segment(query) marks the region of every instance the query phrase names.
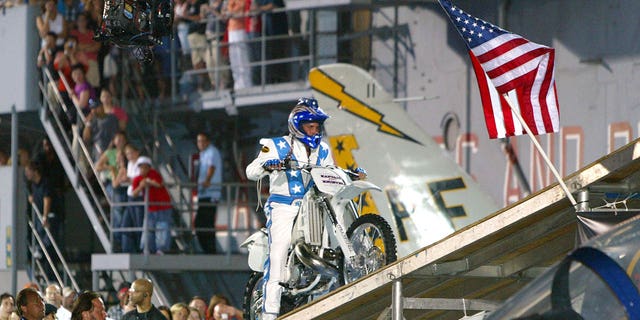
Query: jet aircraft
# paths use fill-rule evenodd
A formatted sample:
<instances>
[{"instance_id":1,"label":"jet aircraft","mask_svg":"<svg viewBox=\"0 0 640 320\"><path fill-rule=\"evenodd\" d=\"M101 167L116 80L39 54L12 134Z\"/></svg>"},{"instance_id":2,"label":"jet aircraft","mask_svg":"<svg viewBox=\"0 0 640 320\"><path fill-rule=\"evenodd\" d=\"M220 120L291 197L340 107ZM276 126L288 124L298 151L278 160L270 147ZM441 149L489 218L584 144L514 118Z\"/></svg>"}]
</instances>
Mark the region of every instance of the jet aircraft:
<instances>
[{"instance_id":1,"label":"jet aircraft","mask_svg":"<svg viewBox=\"0 0 640 320\"><path fill-rule=\"evenodd\" d=\"M347 64L329 64L310 70L309 80L315 96L323 110L332 117L324 125L336 164L344 168L362 167L367 170L369 180L383 188L383 192L370 192L366 197L365 213L376 213L382 215L390 224L396 233L399 257L405 256L438 240L455 231L496 211L499 207L474 179L445 154L439 145L418 126L378 81L365 71L355 66Z\"/></svg>"}]
</instances>

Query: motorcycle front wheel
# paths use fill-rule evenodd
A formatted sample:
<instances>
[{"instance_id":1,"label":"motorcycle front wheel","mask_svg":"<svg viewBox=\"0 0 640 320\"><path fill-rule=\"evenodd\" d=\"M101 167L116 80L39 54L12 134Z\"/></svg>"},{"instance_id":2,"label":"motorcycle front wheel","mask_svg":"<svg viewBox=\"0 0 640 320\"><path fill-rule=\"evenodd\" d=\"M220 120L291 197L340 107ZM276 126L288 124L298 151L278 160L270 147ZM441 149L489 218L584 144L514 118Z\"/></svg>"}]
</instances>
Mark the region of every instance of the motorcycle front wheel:
<instances>
[{"instance_id":1,"label":"motorcycle front wheel","mask_svg":"<svg viewBox=\"0 0 640 320\"><path fill-rule=\"evenodd\" d=\"M357 218L348 229L347 233L356 254L356 260L353 264L345 261L344 268L344 278L345 284L352 282L386 265L396 261L397 257L397 251L395 238L392 230L387 221L382 217L376 214L366 214Z\"/></svg>"}]
</instances>

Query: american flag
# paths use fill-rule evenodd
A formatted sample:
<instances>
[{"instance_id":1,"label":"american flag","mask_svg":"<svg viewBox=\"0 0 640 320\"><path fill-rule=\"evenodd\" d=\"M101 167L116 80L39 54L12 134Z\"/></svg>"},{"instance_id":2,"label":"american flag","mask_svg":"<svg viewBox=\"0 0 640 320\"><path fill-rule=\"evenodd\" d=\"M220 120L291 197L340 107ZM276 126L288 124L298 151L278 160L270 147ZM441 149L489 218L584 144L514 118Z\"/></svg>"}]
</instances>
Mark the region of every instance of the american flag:
<instances>
[{"instance_id":1,"label":"american flag","mask_svg":"<svg viewBox=\"0 0 640 320\"><path fill-rule=\"evenodd\" d=\"M491 139L525 134L526 132L513 112L519 112L532 133L536 135L559 131L559 109L555 85L554 64L554 49L535 43L468 14L447 0L438 0L469 48L469 52L478 83L488 131ZM503 96L508 96L516 111L510 108Z\"/></svg>"}]
</instances>

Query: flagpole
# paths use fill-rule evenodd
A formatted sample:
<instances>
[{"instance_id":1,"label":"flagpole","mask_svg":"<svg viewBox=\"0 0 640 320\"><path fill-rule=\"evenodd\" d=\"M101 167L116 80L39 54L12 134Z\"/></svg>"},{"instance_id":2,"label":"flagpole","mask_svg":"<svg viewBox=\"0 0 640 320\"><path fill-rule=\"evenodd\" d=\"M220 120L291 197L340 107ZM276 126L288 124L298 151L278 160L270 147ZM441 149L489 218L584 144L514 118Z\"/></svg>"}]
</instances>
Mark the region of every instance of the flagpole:
<instances>
[{"instance_id":1,"label":"flagpole","mask_svg":"<svg viewBox=\"0 0 640 320\"><path fill-rule=\"evenodd\" d=\"M519 111L515 108L510 99L507 95L503 94L502 96L506 101L513 112L512 112L518 119L530 138L532 142L552 172L561 187L574 207L576 207L577 203L575 199L565 183L557 171L555 167L546 154L537 140L529 127L522 117Z\"/></svg>"}]
</instances>

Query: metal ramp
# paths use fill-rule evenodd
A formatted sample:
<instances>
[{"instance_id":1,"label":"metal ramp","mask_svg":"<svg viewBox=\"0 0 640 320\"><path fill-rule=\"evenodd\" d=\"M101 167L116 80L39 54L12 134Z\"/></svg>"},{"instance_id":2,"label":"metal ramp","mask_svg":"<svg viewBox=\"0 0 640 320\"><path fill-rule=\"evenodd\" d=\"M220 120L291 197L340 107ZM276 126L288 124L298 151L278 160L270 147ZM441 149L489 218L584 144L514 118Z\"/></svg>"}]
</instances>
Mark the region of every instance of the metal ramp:
<instances>
[{"instance_id":1,"label":"metal ramp","mask_svg":"<svg viewBox=\"0 0 640 320\"><path fill-rule=\"evenodd\" d=\"M480 310L491 310L515 293L537 275L562 258L575 247L576 239L576 211L567 199L560 186L556 183L457 232L396 262L352 284L339 289L325 297L280 317L279 319L359 319L458 319L475 314ZM594 199L601 199L605 193L618 192L622 194L629 194L639 189L640 153L640 138L569 176L564 179L572 193L579 191L588 191ZM583 210L593 207L597 200L577 204ZM640 208L640 201L630 199L626 204L629 208Z\"/></svg>"}]
</instances>

